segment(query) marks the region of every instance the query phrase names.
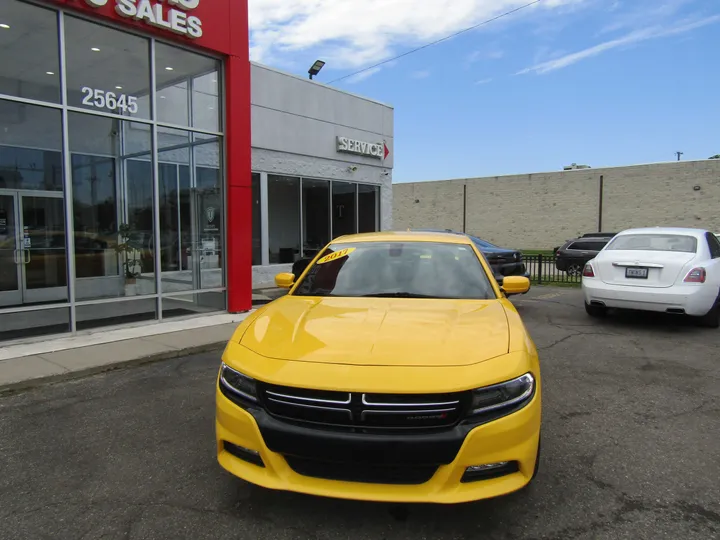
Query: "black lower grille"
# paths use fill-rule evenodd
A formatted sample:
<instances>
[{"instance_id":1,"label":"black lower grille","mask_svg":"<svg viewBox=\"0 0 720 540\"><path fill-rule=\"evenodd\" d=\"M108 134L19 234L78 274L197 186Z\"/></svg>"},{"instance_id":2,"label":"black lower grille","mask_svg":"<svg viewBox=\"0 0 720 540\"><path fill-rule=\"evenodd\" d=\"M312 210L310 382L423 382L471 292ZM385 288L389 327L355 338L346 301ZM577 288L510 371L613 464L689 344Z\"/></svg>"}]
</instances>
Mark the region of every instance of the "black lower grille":
<instances>
[{"instance_id":1,"label":"black lower grille","mask_svg":"<svg viewBox=\"0 0 720 540\"><path fill-rule=\"evenodd\" d=\"M341 463L325 462L290 456L286 456L285 458L292 470L300 475L323 479L362 483L408 485L418 485L429 481L439 468L433 465L411 466L374 465L354 463Z\"/></svg>"},{"instance_id":2,"label":"black lower grille","mask_svg":"<svg viewBox=\"0 0 720 540\"><path fill-rule=\"evenodd\" d=\"M343 428L359 432L378 430L414 430L447 428L457 424L466 408L470 396L467 392L435 394L378 394L315 390L259 384L261 402L268 412L277 418L332 428Z\"/></svg>"}]
</instances>

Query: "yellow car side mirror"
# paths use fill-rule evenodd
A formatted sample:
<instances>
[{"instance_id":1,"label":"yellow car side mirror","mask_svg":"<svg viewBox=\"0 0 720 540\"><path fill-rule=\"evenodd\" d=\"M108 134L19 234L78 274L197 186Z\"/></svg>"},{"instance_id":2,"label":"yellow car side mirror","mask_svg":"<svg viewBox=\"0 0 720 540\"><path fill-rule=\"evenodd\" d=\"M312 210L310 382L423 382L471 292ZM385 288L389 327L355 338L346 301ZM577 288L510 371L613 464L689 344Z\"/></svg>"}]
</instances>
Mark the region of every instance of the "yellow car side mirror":
<instances>
[{"instance_id":1,"label":"yellow car side mirror","mask_svg":"<svg viewBox=\"0 0 720 540\"><path fill-rule=\"evenodd\" d=\"M508 296L527 293L530 288L530 281L528 278L520 276L506 276L503 280L502 289Z\"/></svg>"},{"instance_id":2,"label":"yellow car side mirror","mask_svg":"<svg viewBox=\"0 0 720 540\"><path fill-rule=\"evenodd\" d=\"M294 283L295 279L295 275L292 273L280 273L275 276L275 282L278 287L288 289L292 287Z\"/></svg>"}]
</instances>

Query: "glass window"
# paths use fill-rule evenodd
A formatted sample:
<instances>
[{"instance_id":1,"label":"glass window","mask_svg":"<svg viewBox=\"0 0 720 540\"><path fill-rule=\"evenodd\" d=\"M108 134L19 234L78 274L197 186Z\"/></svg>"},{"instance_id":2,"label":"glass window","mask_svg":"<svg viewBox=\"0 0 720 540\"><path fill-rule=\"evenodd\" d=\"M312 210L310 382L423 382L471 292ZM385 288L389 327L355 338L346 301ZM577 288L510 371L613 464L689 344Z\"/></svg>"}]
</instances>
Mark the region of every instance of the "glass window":
<instances>
[{"instance_id":1,"label":"glass window","mask_svg":"<svg viewBox=\"0 0 720 540\"><path fill-rule=\"evenodd\" d=\"M224 286L222 267L223 243L222 231L223 217L223 191L221 187L221 154L219 138L215 137L209 139L195 135L195 143L193 147L195 168L195 188L194 193L197 216L197 226L199 241L197 245L199 256L199 289L218 288Z\"/></svg>"},{"instance_id":2,"label":"glass window","mask_svg":"<svg viewBox=\"0 0 720 540\"><path fill-rule=\"evenodd\" d=\"M345 235L357 233L356 206L356 184L334 181L332 184L332 194L333 216L332 226L333 238Z\"/></svg>"},{"instance_id":3,"label":"glass window","mask_svg":"<svg viewBox=\"0 0 720 540\"><path fill-rule=\"evenodd\" d=\"M713 233L706 233L706 237L708 244L709 249L712 259L720 258L720 243L717 237Z\"/></svg>"},{"instance_id":4,"label":"glass window","mask_svg":"<svg viewBox=\"0 0 720 540\"><path fill-rule=\"evenodd\" d=\"M67 262L61 142L62 132L62 116L59 110L24 104L0 101L0 235L0 308L18 305L67 301ZM53 324L45 327L47 332L65 330Z\"/></svg>"},{"instance_id":5,"label":"glass window","mask_svg":"<svg viewBox=\"0 0 720 540\"><path fill-rule=\"evenodd\" d=\"M643 251L668 251L694 253L697 251L697 242L696 238L684 235L668 234L629 234L615 237L607 248L608 250Z\"/></svg>"},{"instance_id":6,"label":"glass window","mask_svg":"<svg viewBox=\"0 0 720 540\"><path fill-rule=\"evenodd\" d=\"M156 49L157 115L158 121L184 126L189 126L209 131L220 131L219 70L220 62L214 59L189 52L185 50L156 42Z\"/></svg>"},{"instance_id":7,"label":"glass window","mask_svg":"<svg viewBox=\"0 0 720 540\"><path fill-rule=\"evenodd\" d=\"M294 294L301 296L382 297L415 298L491 299L495 297L490 281L473 249L469 245L423 242L368 242L364 243L344 243L330 246L322 255L337 254L335 258L323 263L323 257L310 269Z\"/></svg>"},{"instance_id":8,"label":"glass window","mask_svg":"<svg viewBox=\"0 0 720 540\"><path fill-rule=\"evenodd\" d=\"M23 339L61 333L70 331L70 309L66 307L48 309L41 312L35 311L0 313L0 341Z\"/></svg>"},{"instance_id":9,"label":"glass window","mask_svg":"<svg viewBox=\"0 0 720 540\"><path fill-rule=\"evenodd\" d=\"M192 221L192 193L190 179L190 148L191 134L186 131L163 128L158 130L158 148L160 200L159 205L161 228L161 258L169 262L162 266L162 292L190 291L197 288L193 275L194 247Z\"/></svg>"},{"instance_id":10,"label":"glass window","mask_svg":"<svg viewBox=\"0 0 720 540\"><path fill-rule=\"evenodd\" d=\"M303 251L305 257L313 257L330 242L330 181L303 179L302 185L303 205Z\"/></svg>"},{"instance_id":11,"label":"glass window","mask_svg":"<svg viewBox=\"0 0 720 540\"><path fill-rule=\"evenodd\" d=\"M221 142L217 137L198 137L187 131L164 128L158 132L158 154L160 177L161 262L163 272L161 277L163 294L223 287L223 196L221 166L222 161ZM204 296L191 295L173 301L182 302L190 298L197 298L195 310Z\"/></svg>"},{"instance_id":12,"label":"glass window","mask_svg":"<svg viewBox=\"0 0 720 540\"><path fill-rule=\"evenodd\" d=\"M251 183L252 185L252 265L262 265L261 244L261 192L260 185L261 175L258 173L252 173Z\"/></svg>"},{"instance_id":13,"label":"glass window","mask_svg":"<svg viewBox=\"0 0 720 540\"><path fill-rule=\"evenodd\" d=\"M18 97L59 103L61 99L60 88L58 25L58 13L16 0L3 0L0 12L0 50L2 54L0 77L0 93Z\"/></svg>"},{"instance_id":14,"label":"glass window","mask_svg":"<svg viewBox=\"0 0 720 540\"><path fill-rule=\"evenodd\" d=\"M76 306L76 326L78 330L85 330L107 326L134 323L156 319L156 298L149 298L140 298L130 301L114 302L110 308L107 303L97 304Z\"/></svg>"},{"instance_id":15,"label":"glass window","mask_svg":"<svg viewBox=\"0 0 720 540\"><path fill-rule=\"evenodd\" d=\"M182 251L180 245L180 204L179 165L170 163L159 163L159 217L161 236L161 272L181 271Z\"/></svg>"},{"instance_id":16,"label":"glass window","mask_svg":"<svg viewBox=\"0 0 720 540\"><path fill-rule=\"evenodd\" d=\"M162 304L163 318L179 317L204 313L226 310L226 291L211 291L206 292L168 296L164 296Z\"/></svg>"},{"instance_id":17,"label":"glass window","mask_svg":"<svg viewBox=\"0 0 720 540\"><path fill-rule=\"evenodd\" d=\"M269 254L270 264L287 264L292 263L300 257L300 179L293 177L268 175L268 218Z\"/></svg>"},{"instance_id":18,"label":"glass window","mask_svg":"<svg viewBox=\"0 0 720 540\"><path fill-rule=\"evenodd\" d=\"M0 100L0 176L0 189L17 189L55 191L63 191L61 111L54 109Z\"/></svg>"},{"instance_id":19,"label":"glass window","mask_svg":"<svg viewBox=\"0 0 720 540\"><path fill-rule=\"evenodd\" d=\"M150 148L150 132L146 129L133 129L130 123L115 119L76 113L69 113L69 140L72 168L74 229L75 239L76 296L79 300L149 294L155 294L153 226L152 169L150 155L125 158L124 148Z\"/></svg>"},{"instance_id":20,"label":"glass window","mask_svg":"<svg viewBox=\"0 0 720 540\"><path fill-rule=\"evenodd\" d=\"M380 229L379 224L379 202L380 186L366 185L360 184L358 187L358 215L359 232L361 233L378 231Z\"/></svg>"},{"instance_id":21,"label":"glass window","mask_svg":"<svg viewBox=\"0 0 720 540\"><path fill-rule=\"evenodd\" d=\"M103 26L69 16L65 16L65 28L68 105L140 118L150 118L149 98L150 76L150 57L149 40Z\"/></svg>"},{"instance_id":22,"label":"glass window","mask_svg":"<svg viewBox=\"0 0 720 540\"><path fill-rule=\"evenodd\" d=\"M23 189L53 191L62 191L62 158L60 152L7 146L0 146L0 189Z\"/></svg>"}]
</instances>

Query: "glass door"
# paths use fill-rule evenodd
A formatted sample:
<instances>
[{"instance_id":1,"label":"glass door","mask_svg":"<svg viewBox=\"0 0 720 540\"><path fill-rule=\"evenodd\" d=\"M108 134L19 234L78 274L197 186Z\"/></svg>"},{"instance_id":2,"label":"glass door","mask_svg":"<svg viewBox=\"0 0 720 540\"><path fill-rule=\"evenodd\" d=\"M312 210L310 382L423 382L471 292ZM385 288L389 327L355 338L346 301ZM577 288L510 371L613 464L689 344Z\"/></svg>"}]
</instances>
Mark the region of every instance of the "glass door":
<instances>
[{"instance_id":1,"label":"glass door","mask_svg":"<svg viewBox=\"0 0 720 540\"><path fill-rule=\"evenodd\" d=\"M48 302L67 301L67 268L65 219L62 193L48 193L19 194L20 234L20 258L23 304Z\"/></svg>"},{"instance_id":2,"label":"glass door","mask_svg":"<svg viewBox=\"0 0 720 540\"><path fill-rule=\"evenodd\" d=\"M197 190L195 203L196 219L196 229L193 235L197 240L198 253L195 280L197 289L218 288L223 286L222 271L222 241L221 236L222 210L220 194L214 190Z\"/></svg>"},{"instance_id":3,"label":"glass door","mask_svg":"<svg viewBox=\"0 0 720 540\"><path fill-rule=\"evenodd\" d=\"M0 192L0 307L8 307L22 304L21 277L21 257L19 245L20 241L18 222L18 212L17 197L14 193Z\"/></svg>"}]
</instances>

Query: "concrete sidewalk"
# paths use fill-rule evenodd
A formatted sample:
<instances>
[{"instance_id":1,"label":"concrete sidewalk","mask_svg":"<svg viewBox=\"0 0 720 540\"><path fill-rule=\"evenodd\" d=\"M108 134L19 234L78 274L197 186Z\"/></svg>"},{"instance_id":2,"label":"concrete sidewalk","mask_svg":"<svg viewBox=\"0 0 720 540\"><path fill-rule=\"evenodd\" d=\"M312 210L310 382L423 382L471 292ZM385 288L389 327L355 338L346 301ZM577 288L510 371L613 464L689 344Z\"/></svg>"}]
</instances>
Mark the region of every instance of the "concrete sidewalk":
<instances>
[{"instance_id":1,"label":"concrete sidewalk","mask_svg":"<svg viewBox=\"0 0 720 540\"><path fill-rule=\"evenodd\" d=\"M237 326L248 314L220 314L113 329L97 330L93 332L8 345L0 348L0 393L44 383L105 371L128 365L178 357L213 350L221 351Z\"/></svg>"}]
</instances>

